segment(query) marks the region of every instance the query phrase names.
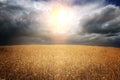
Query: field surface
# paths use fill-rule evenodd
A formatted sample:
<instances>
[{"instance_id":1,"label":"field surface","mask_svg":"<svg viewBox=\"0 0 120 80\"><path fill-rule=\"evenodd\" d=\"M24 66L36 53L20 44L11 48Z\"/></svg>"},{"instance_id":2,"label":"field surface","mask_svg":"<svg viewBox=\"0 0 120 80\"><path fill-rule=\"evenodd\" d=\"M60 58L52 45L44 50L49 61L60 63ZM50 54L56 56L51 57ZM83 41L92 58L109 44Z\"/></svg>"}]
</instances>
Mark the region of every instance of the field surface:
<instances>
[{"instance_id":1,"label":"field surface","mask_svg":"<svg viewBox=\"0 0 120 80\"><path fill-rule=\"evenodd\" d=\"M70 45L24 45L22 46L1 46L0 49L0 80L120 80L120 48L103 47L91 46Z\"/></svg>"}]
</instances>

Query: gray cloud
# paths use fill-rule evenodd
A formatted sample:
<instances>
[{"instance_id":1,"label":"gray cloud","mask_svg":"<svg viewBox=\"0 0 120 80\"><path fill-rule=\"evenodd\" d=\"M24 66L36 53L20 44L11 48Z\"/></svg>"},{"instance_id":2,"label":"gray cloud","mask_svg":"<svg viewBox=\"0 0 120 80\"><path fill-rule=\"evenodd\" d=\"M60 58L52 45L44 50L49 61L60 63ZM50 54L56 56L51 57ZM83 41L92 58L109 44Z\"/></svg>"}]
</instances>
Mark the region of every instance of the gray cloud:
<instances>
[{"instance_id":1,"label":"gray cloud","mask_svg":"<svg viewBox=\"0 0 120 80\"><path fill-rule=\"evenodd\" d=\"M108 5L106 6L101 8L95 11L94 12L93 14L85 15L83 19L82 32L79 32L76 34L72 36L77 36L74 38L72 37L70 40L70 42L79 44L97 45L112 46L120 47L120 40L119 42L120 38L120 8L113 5ZM85 18L86 17L88 18Z\"/></svg>"},{"instance_id":2,"label":"gray cloud","mask_svg":"<svg viewBox=\"0 0 120 80\"><path fill-rule=\"evenodd\" d=\"M51 37L50 33L49 31L45 29L45 24L44 26L43 22L46 21L43 17L42 14L49 6L49 2L45 2L44 0L39 0L44 2L37 2L30 0L20 0L22 1L14 0L0 0L0 45L15 44L44 44L53 43ZM80 16L79 25L78 24L76 28L78 30L73 30L73 32L68 33L69 35L70 33L69 38L67 43L72 44L79 44L94 45L113 46L120 47L120 8L116 6L112 5L108 5L104 6L102 5L98 5L99 0L98 2L97 0L94 4L92 3L86 7L79 5L73 5L73 9L76 10L79 15L77 15L78 19ZM83 3L88 2L85 0L79 0L77 1L82 1L78 3ZM76 4L77 0L71 0L71 2ZM104 0L100 2L103 3L104 1ZM36 4L36 3L40 3L37 5ZM35 7L38 6L39 4L39 7ZM51 0L47 0L49 1Z\"/></svg>"},{"instance_id":3,"label":"gray cloud","mask_svg":"<svg viewBox=\"0 0 120 80\"><path fill-rule=\"evenodd\" d=\"M1 45L8 44L14 44L29 43L33 42L36 43L46 43L44 42L48 43L47 41L51 40L50 39L47 35L43 33L42 27L41 24L36 21L35 21L34 17L36 17L37 13L36 11L31 9L28 7L26 8L25 6L17 5L13 4L15 5L13 5L10 3L1 2L0 5L0 43ZM39 31L39 35L38 33Z\"/></svg>"},{"instance_id":4,"label":"gray cloud","mask_svg":"<svg viewBox=\"0 0 120 80\"><path fill-rule=\"evenodd\" d=\"M119 32L120 24L119 26L120 18L120 13L119 15L120 11L119 7L116 7L112 5L108 5L110 6L107 6L103 8L98 12L100 13L97 13L97 12L93 14L91 19L85 22L84 27L85 25L84 31L90 32L94 33L92 32L99 33L110 33L111 32L112 33L117 31L118 32Z\"/></svg>"}]
</instances>

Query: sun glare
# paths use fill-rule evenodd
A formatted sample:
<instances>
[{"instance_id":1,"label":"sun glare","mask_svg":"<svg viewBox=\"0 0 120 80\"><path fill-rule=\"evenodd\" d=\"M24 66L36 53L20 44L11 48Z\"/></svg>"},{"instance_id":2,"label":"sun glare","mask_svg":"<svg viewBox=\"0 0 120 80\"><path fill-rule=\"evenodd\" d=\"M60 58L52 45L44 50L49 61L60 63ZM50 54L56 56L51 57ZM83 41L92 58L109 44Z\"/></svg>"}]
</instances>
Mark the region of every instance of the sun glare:
<instances>
[{"instance_id":1,"label":"sun glare","mask_svg":"<svg viewBox=\"0 0 120 80\"><path fill-rule=\"evenodd\" d=\"M53 6L53 7L50 12L48 16L48 24L50 28L49 28L52 33L63 34L67 33L71 28L71 24L73 20L73 13L69 7L67 6L60 5L57 5Z\"/></svg>"}]
</instances>

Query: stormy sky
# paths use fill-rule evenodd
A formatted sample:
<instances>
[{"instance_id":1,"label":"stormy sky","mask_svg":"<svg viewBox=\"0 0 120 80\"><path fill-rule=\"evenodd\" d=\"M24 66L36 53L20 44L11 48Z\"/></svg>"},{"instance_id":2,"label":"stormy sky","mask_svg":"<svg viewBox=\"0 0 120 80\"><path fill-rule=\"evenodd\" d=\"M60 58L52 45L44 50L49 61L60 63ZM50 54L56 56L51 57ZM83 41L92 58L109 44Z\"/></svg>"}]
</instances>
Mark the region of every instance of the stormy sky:
<instances>
[{"instance_id":1,"label":"stormy sky","mask_svg":"<svg viewBox=\"0 0 120 80\"><path fill-rule=\"evenodd\" d=\"M66 32L67 36L68 37L66 42L64 44L92 45L101 46L107 46L120 47L120 1L118 0L0 0L0 45L7 45L26 44L61 44L64 42L55 42L52 38L48 27L46 27L45 23L46 19L43 17L46 16L44 13L49 13L48 11L52 2L62 3L70 5L72 10L76 13L75 18L75 20L73 20L71 26L72 26L71 30Z\"/></svg>"}]
</instances>

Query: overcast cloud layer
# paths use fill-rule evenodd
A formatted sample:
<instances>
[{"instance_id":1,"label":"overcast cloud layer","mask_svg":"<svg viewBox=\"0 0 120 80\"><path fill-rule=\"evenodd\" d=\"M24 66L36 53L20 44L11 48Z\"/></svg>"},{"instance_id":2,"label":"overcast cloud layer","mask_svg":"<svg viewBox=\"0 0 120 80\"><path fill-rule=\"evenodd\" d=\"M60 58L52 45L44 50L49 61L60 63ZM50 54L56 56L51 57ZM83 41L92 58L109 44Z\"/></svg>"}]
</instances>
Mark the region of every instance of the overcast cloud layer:
<instances>
[{"instance_id":1,"label":"overcast cloud layer","mask_svg":"<svg viewBox=\"0 0 120 80\"><path fill-rule=\"evenodd\" d=\"M48 31L44 28L44 26L43 22L45 21L43 18L42 13L46 11L49 7L49 3L55 0L0 0L0 45L8 45L13 44L11 45L18 44L47 44L54 43L51 38ZM63 2L67 4L71 4L72 5L72 9L76 11L79 24L78 23L76 29L72 32L67 33L70 34L69 37L68 41L65 43L72 44L77 44L96 45L109 46L120 47L120 7L113 4L106 4L104 0L58 0L58 2Z\"/></svg>"}]
</instances>

